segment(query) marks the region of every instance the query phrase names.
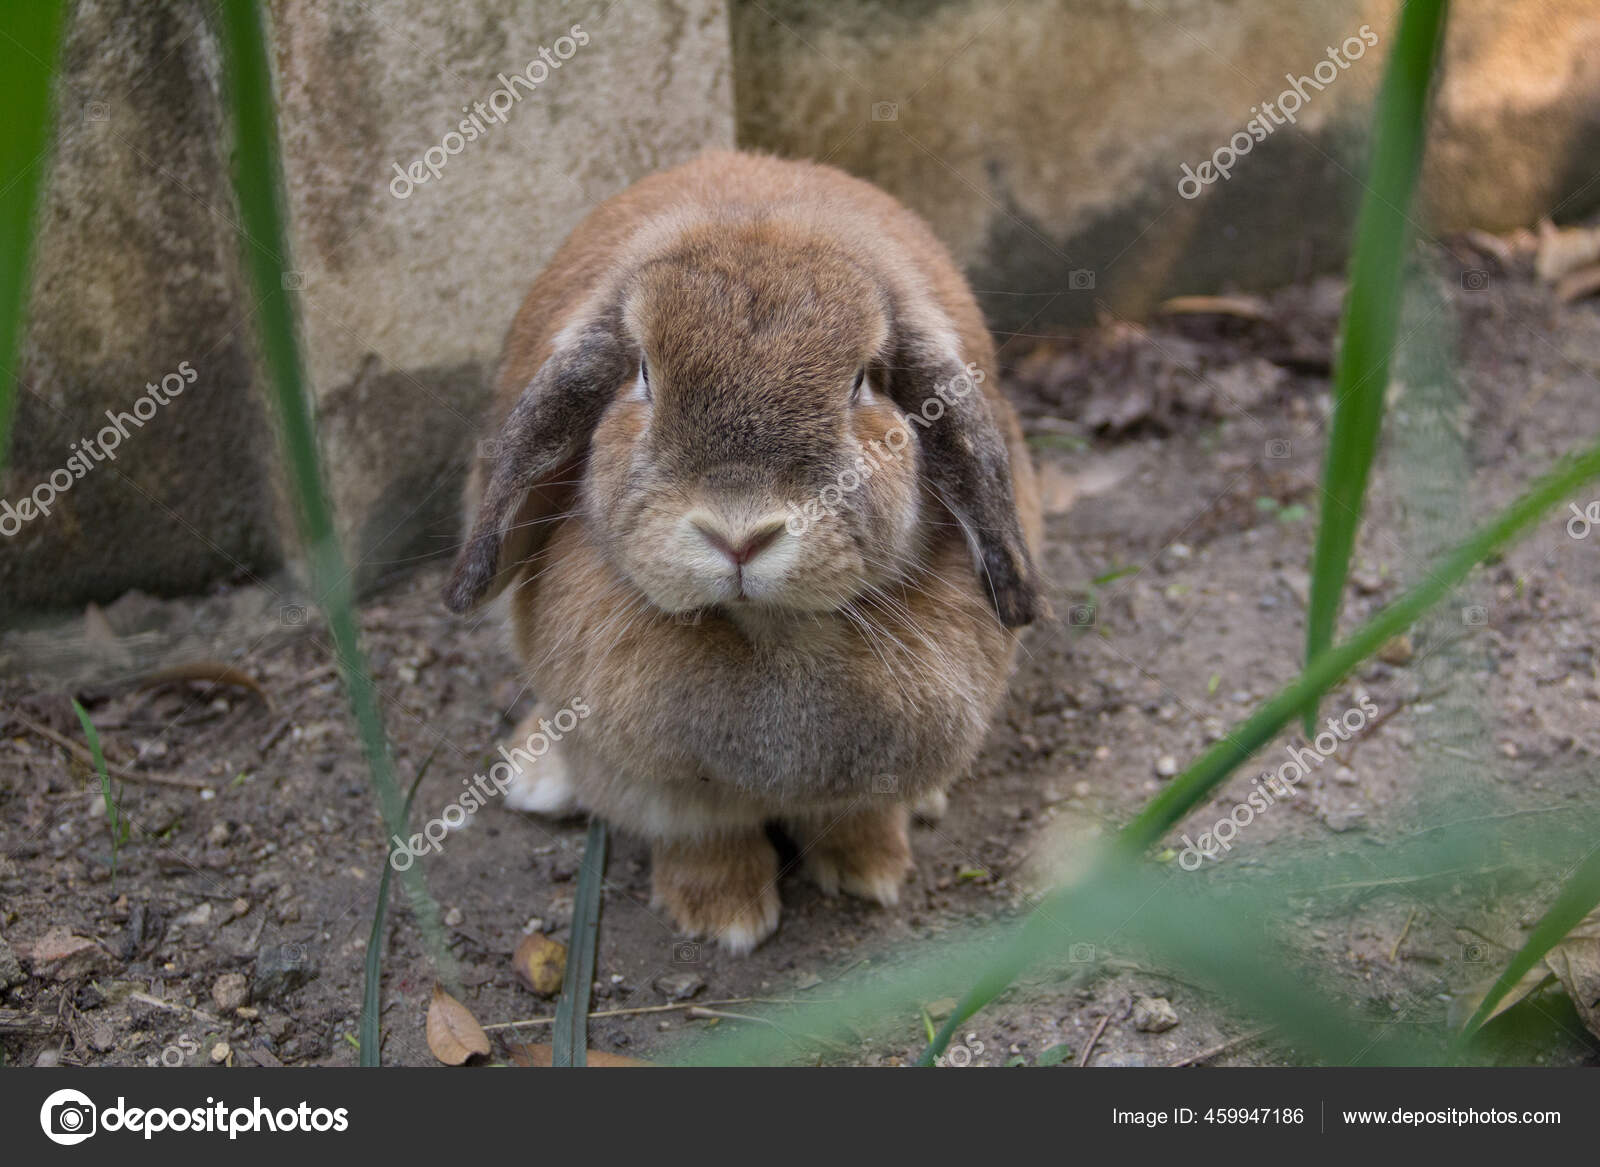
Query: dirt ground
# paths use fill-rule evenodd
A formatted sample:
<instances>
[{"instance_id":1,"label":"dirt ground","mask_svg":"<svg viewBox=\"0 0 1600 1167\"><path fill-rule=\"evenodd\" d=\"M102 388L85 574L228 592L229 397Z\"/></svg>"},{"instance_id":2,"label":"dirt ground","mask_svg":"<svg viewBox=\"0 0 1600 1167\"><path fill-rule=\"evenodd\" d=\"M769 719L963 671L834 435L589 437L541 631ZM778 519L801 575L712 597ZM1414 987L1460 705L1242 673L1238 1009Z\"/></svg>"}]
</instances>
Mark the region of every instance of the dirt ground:
<instances>
[{"instance_id":1,"label":"dirt ground","mask_svg":"<svg viewBox=\"0 0 1600 1167\"><path fill-rule=\"evenodd\" d=\"M1039 868L1042 845L1067 830L1115 828L1208 743L1297 671L1340 284L1325 280L1220 314L1168 315L1142 328L1112 320L1068 338L1004 337L1003 360L1044 476L1054 622L1036 628L990 742L941 824L916 827L917 870L896 910L828 899L789 873L780 932L746 959L683 943L649 906L646 850L634 839L612 837L593 1009L635 1011L592 1021L591 1048L651 1059L686 1034L750 1022L687 1015L686 1004L738 1015L752 998L803 998L880 953L1013 909ZM275 580L169 602L133 595L65 622L7 634L0 654L0 987L0 1049L7 1064L354 1064L363 960L386 843L323 630ZM1592 804L1600 695L1593 631L1600 612L1600 536L1571 538L1561 515L1474 577L1450 606L1328 699L1325 714L1349 708L1363 689L1383 712L1358 743L1308 779L1303 796L1258 819L1229 861L1356 844L1379 848L1417 826L1417 796L1442 767L1473 767L1517 809ZM1462 245L1422 253L1419 278L1438 302L1423 335L1459 366L1460 400L1429 406L1426 362L1401 367L1344 626L1397 596L1461 520L1485 517L1574 444L1600 433L1600 299L1563 306L1532 279L1524 251L1497 256ZM436 601L443 568L434 560L365 604L366 641L403 781L437 751L413 812L419 824L444 808L529 704L494 625L453 621ZM1174 971L1115 950L1092 977L1037 976L968 1023L975 1065L1030 1064L1063 1044L1094 1065L1278 1064L1298 1057ZM1440 1027L1465 992L1510 954L1548 896L1549 886L1514 888L1492 906L1381 893L1308 909L1299 946L1369 1023ZM423 861L473 1013L486 1025L552 1016L555 1003L521 986L509 958L527 929L566 939L584 824L548 822L491 804ZM395 903L383 990L386 1064L434 1065L422 1033L433 977L408 911ZM110 833L96 778L54 738L82 741L68 694L84 699L114 762L144 779L119 783L127 834L112 881ZM1596 1043L1571 1019L1500 1051L1505 1061L1596 1065ZM910 1012L891 1034L796 1059L898 1065L921 1050L924 1020ZM226 660L261 690L178 681L144 688L119 679L194 657ZM1247 770L1184 826L1202 830L1244 797ZM492 1030L500 1063L511 1040L548 1040L539 1024ZM1140 1027L1147 996L1170 1001L1177 1025Z\"/></svg>"}]
</instances>

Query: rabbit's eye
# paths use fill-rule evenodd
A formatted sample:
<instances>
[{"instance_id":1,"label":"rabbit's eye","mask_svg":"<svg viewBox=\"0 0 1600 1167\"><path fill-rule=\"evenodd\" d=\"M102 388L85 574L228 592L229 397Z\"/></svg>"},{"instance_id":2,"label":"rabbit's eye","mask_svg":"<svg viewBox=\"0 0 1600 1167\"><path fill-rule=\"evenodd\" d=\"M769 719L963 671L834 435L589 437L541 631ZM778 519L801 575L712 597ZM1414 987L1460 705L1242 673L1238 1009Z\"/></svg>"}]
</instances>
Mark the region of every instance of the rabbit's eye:
<instances>
[{"instance_id":1,"label":"rabbit's eye","mask_svg":"<svg viewBox=\"0 0 1600 1167\"><path fill-rule=\"evenodd\" d=\"M858 370L854 378L850 395L850 403L854 404L859 401L865 381L866 372L864 368Z\"/></svg>"}]
</instances>

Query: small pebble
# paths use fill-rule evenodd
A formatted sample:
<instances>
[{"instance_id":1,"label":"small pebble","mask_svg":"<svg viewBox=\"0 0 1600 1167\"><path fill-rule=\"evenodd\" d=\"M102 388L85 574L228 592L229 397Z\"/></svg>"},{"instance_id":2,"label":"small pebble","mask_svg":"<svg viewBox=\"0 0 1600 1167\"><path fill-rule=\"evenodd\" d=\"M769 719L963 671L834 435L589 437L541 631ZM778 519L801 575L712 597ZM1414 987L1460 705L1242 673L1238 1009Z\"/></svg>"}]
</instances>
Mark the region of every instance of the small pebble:
<instances>
[{"instance_id":1,"label":"small pebble","mask_svg":"<svg viewBox=\"0 0 1600 1167\"><path fill-rule=\"evenodd\" d=\"M706 986L702 977L690 972L664 974L655 980L654 987L669 1001L685 1001L692 998Z\"/></svg>"},{"instance_id":2,"label":"small pebble","mask_svg":"<svg viewBox=\"0 0 1600 1167\"><path fill-rule=\"evenodd\" d=\"M218 1042L210 1051L210 1061L214 1064L222 1064L228 1061L232 1051L226 1042Z\"/></svg>"},{"instance_id":3,"label":"small pebble","mask_svg":"<svg viewBox=\"0 0 1600 1167\"><path fill-rule=\"evenodd\" d=\"M1322 817L1329 830L1335 833L1344 833L1361 827L1366 822L1367 814L1363 808L1356 806L1342 808L1331 808L1325 811Z\"/></svg>"},{"instance_id":4,"label":"small pebble","mask_svg":"<svg viewBox=\"0 0 1600 1167\"><path fill-rule=\"evenodd\" d=\"M211 922L213 908L211 902L204 902L173 920L176 925L185 926L204 927Z\"/></svg>"},{"instance_id":5,"label":"small pebble","mask_svg":"<svg viewBox=\"0 0 1600 1167\"><path fill-rule=\"evenodd\" d=\"M1173 755L1168 754L1160 757L1155 764L1155 772L1159 777L1168 778L1174 776L1178 771L1178 762Z\"/></svg>"},{"instance_id":6,"label":"small pebble","mask_svg":"<svg viewBox=\"0 0 1600 1167\"><path fill-rule=\"evenodd\" d=\"M1378 652L1379 659L1385 663L1397 666L1403 666L1412 660L1415 652L1413 643L1409 635L1401 634L1385 643Z\"/></svg>"},{"instance_id":7,"label":"small pebble","mask_svg":"<svg viewBox=\"0 0 1600 1167\"><path fill-rule=\"evenodd\" d=\"M225 1013L234 1011L248 1002L248 984L245 976L237 971L222 975L213 985L211 992L213 1000L221 1011Z\"/></svg>"},{"instance_id":8,"label":"small pebble","mask_svg":"<svg viewBox=\"0 0 1600 1167\"><path fill-rule=\"evenodd\" d=\"M1383 579L1374 573L1358 571L1352 574L1351 579L1357 591L1364 595L1373 595L1383 590L1385 585Z\"/></svg>"},{"instance_id":9,"label":"small pebble","mask_svg":"<svg viewBox=\"0 0 1600 1167\"><path fill-rule=\"evenodd\" d=\"M1134 1004L1132 1014L1135 1029L1141 1032L1156 1033L1163 1032L1172 1028L1179 1024L1179 1019L1169 1000L1164 997L1140 997Z\"/></svg>"},{"instance_id":10,"label":"small pebble","mask_svg":"<svg viewBox=\"0 0 1600 1167\"><path fill-rule=\"evenodd\" d=\"M450 927L457 927L463 922L464 916L462 910L458 907L451 907L444 913L443 920L444 925Z\"/></svg>"}]
</instances>

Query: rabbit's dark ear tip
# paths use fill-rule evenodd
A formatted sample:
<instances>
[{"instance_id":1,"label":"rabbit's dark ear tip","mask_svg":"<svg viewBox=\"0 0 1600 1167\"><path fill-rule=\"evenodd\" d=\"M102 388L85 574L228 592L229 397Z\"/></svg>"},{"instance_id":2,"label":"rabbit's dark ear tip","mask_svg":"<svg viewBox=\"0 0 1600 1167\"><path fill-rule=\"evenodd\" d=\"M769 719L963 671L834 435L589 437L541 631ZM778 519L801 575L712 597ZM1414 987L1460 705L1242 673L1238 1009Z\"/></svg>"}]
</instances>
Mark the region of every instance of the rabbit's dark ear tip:
<instances>
[{"instance_id":1,"label":"rabbit's dark ear tip","mask_svg":"<svg viewBox=\"0 0 1600 1167\"><path fill-rule=\"evenodd\" d=\"M460 582L452 578L445 585L441 591L441 598L446 609L456 615L463 615L470 610L471 602L464 589L460 586Z\"/></svg>"},{"instance_id":2,"label":"rabbit's dark ear tip","mask_svg":"<svg viewBox=\"0 0 1600 1167\"><path fill-rule=\"evenodd\" d=\"M477 605L491 582L497 565L498 549L494 541L476 537L460 554L442 591L442 597L445 607L454 614L465 615Z\"/></svg>"},{"instance_id":3,"label":"rabbit's dark ear tip","mask_svg":"<svg viewBox=\"0 0 1600 1167\"><path fill-rule=\"evenodd\" d=\"M1003 625L1008 628L1024 627L1040 619L1044 614L1042 602L1035 588L1029 584L1019 582L1014 585L996 588L992 596L996 612Z\"/></svg>"},{"instance_id":4,"label":"rabbit's dark ear tip","mask_svg":"<svg viewBox=\"0 0 1600 1167\"><path fill-rule=\"evenodd\" d=\"M996 547L984 555L987 581L990 601L1003 625L1008 628L1016 628L1032 624L1047 614L1047 605L1032 577L1031 565L1025 560L1020 563Z\"/></svg>"}]
</instances>

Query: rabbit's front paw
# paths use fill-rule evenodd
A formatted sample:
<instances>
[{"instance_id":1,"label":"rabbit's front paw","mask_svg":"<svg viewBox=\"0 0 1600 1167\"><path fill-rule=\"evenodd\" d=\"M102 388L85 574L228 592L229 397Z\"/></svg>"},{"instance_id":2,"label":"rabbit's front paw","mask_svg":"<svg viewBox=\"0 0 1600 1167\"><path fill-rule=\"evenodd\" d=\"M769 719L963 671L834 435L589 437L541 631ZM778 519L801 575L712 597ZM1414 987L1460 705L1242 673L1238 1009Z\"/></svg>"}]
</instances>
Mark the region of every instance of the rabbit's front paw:
<instances>
[{"instance_id":1,"label":"rabbit's front paw","mask_svg":"<svg viewBox=\"0 0 1600 1167\"><path fill-rule=\"evenodd\" d=\"M827 896L842 892L890 907L898 903L900 888L913 867L908 830L908 811L900 804L837 816L789 824L790 832L801 849L807 875Z\"/></svg>"},{"instance_id":2,"label":"rabbit's front paw","mask_svg":"<svg viewBox=\"0 0 1600 1167\"><path fill-rule=\"evenodd\" d=\"M946 791L935 789L925 794L912 805L911 811L916 821L927 824L937 824L943 819L949 809L949 799Z\"/></svg>"},{"instance_id":3,"label":"rabbit's front paw","mask_svg":"<svg viewBox=\"0 0 1600 1167\"><path fill-rule=\"evenodd\" d=\"M559 741L552 741L540 730L538 717L531 713L518 727L505 745L503 755L514 767L513 776L504 793L504 804L508 809L557 818L572 815L579 810L570 770ZM538 752L539 738L543 741L544 751Z\"/></svg>"},{"instance_id":4,"label":"rabbit's front paw","mask_svg":"<svg viewBox=\"0 0 1600 1167\"><path fill-rule=\"evenodd\" d=\"M781 911L777 888L777 854L763 832L757 830L691 842L657 842L652 849L652 905L668 912L677 928L686 936L712 938L736 956L750 952L776 929Z\"/></svg>"}]
</instances>

